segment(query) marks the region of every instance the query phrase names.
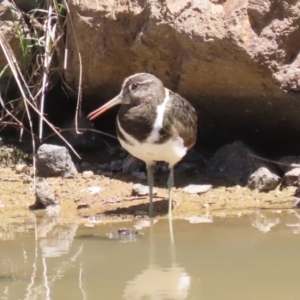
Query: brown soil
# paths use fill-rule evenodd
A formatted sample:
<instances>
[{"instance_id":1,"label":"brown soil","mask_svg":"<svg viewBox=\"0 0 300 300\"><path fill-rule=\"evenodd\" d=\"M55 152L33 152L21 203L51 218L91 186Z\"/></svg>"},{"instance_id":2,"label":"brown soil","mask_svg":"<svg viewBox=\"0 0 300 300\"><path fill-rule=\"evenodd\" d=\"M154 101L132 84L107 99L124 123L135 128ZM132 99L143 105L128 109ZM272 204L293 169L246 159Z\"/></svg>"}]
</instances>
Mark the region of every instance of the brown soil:
<instances>
[{"instance_id":1,"label":"brown soil","mask_svg":"<svg viewBox=\"0 0 300 300\"><path fill-rule=\"evenodd\" d=\"M62 223L86 223L89 217L93 216L105 220L116 220L132 218L141 212L148 213L148 197L138 198L131 196L132 186L139 181L131 176L118 173L111 176L96 175L88 179L83 178L82 174L77 174L74 179L54 178L47 178L61 203L61 209L58 221ZM214 182L200 175L189 176L175 174L176 183L173 192L173 218L183 218L196 215L204 215L208 212L213 215L223 216L228 215L240 215L256 209L274 209L291 208L296 200L294 196L295 188L286 188L282 190L277 189L268 193L261 193L237 186L227 187L221 182ZM35 203L35 196L32 183L24 183L23 175L16 174L15 169L6 167L0 170L0 217L1 223L30 222L38 213L30 210L29 206ZM167 198L166 175L156 178L157 195L154 200L155 214L162 217L166 216L168 203ZM213 190L201 195L191 195L183 193L182 188L191 183L200 184L213 184ZM93 186L101 186L102 190L96 195L90 194L86 189Z\"/></svg>"}]
</instances>

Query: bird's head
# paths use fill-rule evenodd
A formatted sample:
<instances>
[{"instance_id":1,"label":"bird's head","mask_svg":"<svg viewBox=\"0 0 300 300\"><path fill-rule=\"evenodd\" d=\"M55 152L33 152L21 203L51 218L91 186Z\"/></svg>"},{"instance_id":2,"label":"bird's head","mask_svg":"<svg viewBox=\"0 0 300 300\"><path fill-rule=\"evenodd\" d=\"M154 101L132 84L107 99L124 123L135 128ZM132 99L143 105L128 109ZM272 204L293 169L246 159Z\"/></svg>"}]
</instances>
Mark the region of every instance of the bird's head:
<instances>
[{"instance_id":1,"label":"bird's head","mask_svg":"<svg viewBox=\"0 0 300 300\"><path fill-rule=\"evenodd\" d=\"M165 89L162 82L158 78L151 74L147 73L139 73L131 76L125 79L122 86L121 92L114 98L99 108L88 115L88 120L93 120L112 107L120 104L125 105L137 106L141 104L146 102L150 103L151 102L157 105L163 102L165 97Z\"/></svg>"}]
</instances>

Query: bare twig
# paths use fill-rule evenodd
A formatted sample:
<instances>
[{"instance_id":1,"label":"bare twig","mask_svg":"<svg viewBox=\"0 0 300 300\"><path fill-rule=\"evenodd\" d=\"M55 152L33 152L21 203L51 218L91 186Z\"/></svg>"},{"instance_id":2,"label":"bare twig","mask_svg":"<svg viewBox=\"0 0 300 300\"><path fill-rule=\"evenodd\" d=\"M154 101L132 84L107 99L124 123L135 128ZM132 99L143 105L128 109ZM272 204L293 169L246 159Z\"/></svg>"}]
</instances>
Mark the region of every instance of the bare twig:
<instances>
[{"instance_id":1,"label":"bare twig","mask_svg":"<svg viewBox=\"0 0 300 300\"><path fill-rule=\"evenodd\" d=\"M250 153L248 155L252 157L256 158L260 160L270 162L274 164L285 166L291 167L294 168L300 168L300 164L291 163L291 164L272 160L260 157Z\"/></svg>"},{"instance_id":2,"label":"bare twig","mask_svg":"<svg viewBox=\"0 0 300 300\"><path fill-rule=\"evenodd\" d=\"M125 201L130 201L139 200L148 199L148 195L144 195L146 196L132 196L120 199L114 200L104 200L101 202L101 206L103 204L110 204L119 203ZM153 198L158 199L165 199L165 197L161 196L153 195Z\"/></svg>"},{"instance_id":3,"label":"bare twig","mask_svg":"<svg viewBox=\"0 0 300 300\"><path fill-rule=\"evenodd\" d=\"M89 128L78 128L79 130L84 131L88 131L97 133L108 136L109 137L115 139L117 139L117 137L110 134L106 133L102 131ZM70 131L74 130L76 128L66 128L62 129L59 129L60 134L61 132ZM49 135L42 140L44 141L50 138L56 134L51 134Z\"/></svg>"},{"instance_id":4,"label":"bare twig","mask_svg":"<svg viewBox=\"0 0 300 300\"><path fill-rule=\"evenodd\" d=\"M18 85L20 91L25 100L26 99L27 99L22 85L19 78L23 79L23 78L19 69L13 52L9 45L6 41L1 31L0 32L0 45L4 53L11 70ZM29 100L25 101L24 100L25 107L29 122L32 141L33 152L35 153L35 141L32 122L28 106ZM34 155L33 157L33 165L34 185L35 185L36 163Z\"/></svg>"},{"instance_id":5,"label":"bare twig","mask_svg":"<svg viewBox=\"0 0 300 300\"><path fill-rule=\"evenodd\" d=\"M82 115L81 114L82 93L82 60L77 38L73 22L70 16L70 10L68 4L66 0L64 0L64 3L66 7L70 22L70 23L74 37L75 43L77 50L78 57L79 61L79 72L78 93L76 109L75 120L76 133L79 134L81 133L78 128L78 116ZM66 47L66 49L66 54L68 51ZM66 59L65 61L65 66L66 64Z\"/></svg>"},{"instance_id":6,"label":"bare twig","mask_svg":"<svg viewBox=\"0 0 300 300\"><path fill-rule=\"evenodd\" d=\"M66 139L58 132L55 128L45 117L41 115L39 111L33 103L33 97L29 90L29 95L32 100L31 102L27 97L20 79L25 82L21 72L17 65L15 57L12 50L11 51L10 45L6 42L4 36L0 30L0 45L5 55L13 74L23 98L27 114L29 119L32 137L33 150L35 154L35 142L32 124L28 107L29 106L35 111L52 130L63 140L77 157L80 159L82 158L79 155ZM35 173L35 158L33 162L34 168ZM28 86L25 84L26 88Z\"/></svg>"},{"instance_id":7,"label":"bare twig","mask_svg":"<svg viewBox=\"0 0 300 300\"><path fill-rule=\"evenodd\" d=\"M52 7L51 0L47 0L48 8L48 15L47 22L45 22L44 27L45 27L44 31L46 36L45 39L44 49L45 49L44 57L43 62L44 62L43 67L42 89L40 105L40 113L39 132L39 138L41 142L43 135L43 118L41 117L44 113L44 109L45 93L47 85L49 70L50 65L51 61L51 20L52 12L53 8Z\"/></svg>"}]
</instances>

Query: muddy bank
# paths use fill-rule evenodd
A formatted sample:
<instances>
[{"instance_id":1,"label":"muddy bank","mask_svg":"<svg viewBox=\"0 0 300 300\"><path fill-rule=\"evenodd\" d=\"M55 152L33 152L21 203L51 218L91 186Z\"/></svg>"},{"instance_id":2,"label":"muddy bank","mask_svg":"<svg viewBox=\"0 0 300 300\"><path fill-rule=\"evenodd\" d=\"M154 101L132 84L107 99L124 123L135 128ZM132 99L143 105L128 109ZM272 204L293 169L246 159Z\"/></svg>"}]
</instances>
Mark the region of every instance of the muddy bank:
<instances>
[{"instance_id":1,"label":"muddy bank","mask_svg":"<svg viewBox=\"0 0 300 300\"><path fill-rule=\"evenodd\" d=\"M148 213L148 196L142 197L131 196L133 184L141 181L128 174L117 173L110 176L96 175L90 178L84 178L82 173L78 173L73 179L55 178L47 178L61 204L59 214L56 216L58 223L74 223L79 224L86 223L92 219L107 221L135 218L139 218ZM254 209L283 209L293 207L296 201L295 192L295 187L274 190L267 193L252 191L247 188L238 186L226 186L224 182L218 182L202 175L187 176L178 174L175 179L175 187L173 193L173 218L184 218L197 215L225 216L246 214ZM1 168L0 185L0 217L2 223L24 223L33 221L42 212L29 210L29 206L35 203L35 193L32 183L24 181L24 175L17 174L13 168ZM155 186L158 190L154 202L156 217L166 217L168 204L166 183L167 175L156 176ZM212 184L213 188L205 194L199 195L191 195L183 192L183 188L191 183Z\"/></svg>"}]
</instances>

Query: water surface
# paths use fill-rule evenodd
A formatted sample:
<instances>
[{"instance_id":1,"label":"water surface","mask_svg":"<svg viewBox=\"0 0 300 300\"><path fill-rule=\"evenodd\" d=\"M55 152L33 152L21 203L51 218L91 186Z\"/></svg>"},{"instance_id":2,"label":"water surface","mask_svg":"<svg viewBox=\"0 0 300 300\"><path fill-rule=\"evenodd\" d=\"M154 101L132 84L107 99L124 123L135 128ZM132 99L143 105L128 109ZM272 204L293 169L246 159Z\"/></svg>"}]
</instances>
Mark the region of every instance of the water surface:
<instances>
[{"instance_id":1,"label":"water surface","mask_svg":"<svg viewBox=\"0 0 300 300\"><path fill-rule=\"evenodd\" d=\"M234 299L277 300L300 299L300 293L298 277L300 273L299 252L300 246L300 215L296 209L282 211L258 211L251 215L232 218L196 218L188 220L173 220L173 243L168 220L159 220L150 227L142 227L148 223L140 220L123 223L96 224L92 227L79 227L75 225L58 225L54 218L49 217L39 218L35 224L11 225L0 226L0 299L110 299L198 299ZM114 232L123 227L135 228L139 228L139 236L134 242L108 238L107 233Z\"/></svg>"}]
</instances>

